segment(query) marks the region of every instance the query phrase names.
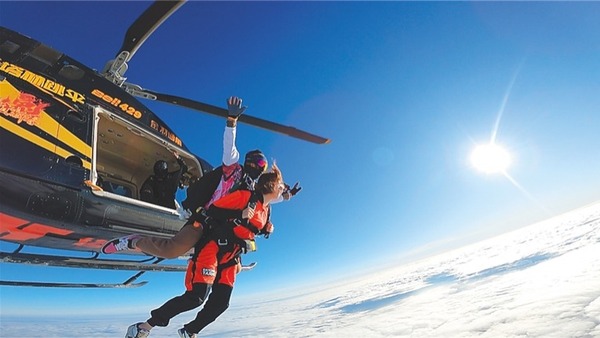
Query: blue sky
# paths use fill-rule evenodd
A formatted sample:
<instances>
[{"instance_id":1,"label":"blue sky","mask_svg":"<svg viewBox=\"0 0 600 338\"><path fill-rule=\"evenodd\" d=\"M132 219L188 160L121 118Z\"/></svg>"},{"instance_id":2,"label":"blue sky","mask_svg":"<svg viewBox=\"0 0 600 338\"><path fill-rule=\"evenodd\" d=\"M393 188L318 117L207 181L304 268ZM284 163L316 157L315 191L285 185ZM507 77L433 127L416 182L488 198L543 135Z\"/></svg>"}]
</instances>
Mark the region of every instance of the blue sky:
<instances>
[{"instance_id":1,"label":"blue sky","mask_svg":"<svg viewBox=\"0 0 600 338\"><path fill-rule=\"evenodd\" d=\"M244 98L248 114L294 126L333 139L330 145L316 145L243 125L238 128L238 147L241 153L258 148L277 160L288 182L300 181L303 189L293 201L274 207L275 235L258 243L259 250L243 259L260 262L254 271L239 276L234 298L256 293L329 284L334 280L377 272L376 268L447 249L546 219L600 199L599 160L600 88L600 3L478 2L188 2L170 17L142 46L129 64L128 81L152 90L184 96L222 107L230 94ZM119 50L126 29L150 3L144 2L0 2L0 24L35 38L98 70ZM134 290L76 290L0 288L2 315L51 313L58 316L90 312L145 313L183 290L183 274L146 273L147 286ZM166 121L192 151L215 165L220 161L223 120L167 105L144 101ZM2 278L117 282L129 278L130 273L1 265ZM514 160L506 175L485 175L473 169L468 157L476 144L489 142L498 119L496 142L506 148Z\"/></svg>"}]
</instances>

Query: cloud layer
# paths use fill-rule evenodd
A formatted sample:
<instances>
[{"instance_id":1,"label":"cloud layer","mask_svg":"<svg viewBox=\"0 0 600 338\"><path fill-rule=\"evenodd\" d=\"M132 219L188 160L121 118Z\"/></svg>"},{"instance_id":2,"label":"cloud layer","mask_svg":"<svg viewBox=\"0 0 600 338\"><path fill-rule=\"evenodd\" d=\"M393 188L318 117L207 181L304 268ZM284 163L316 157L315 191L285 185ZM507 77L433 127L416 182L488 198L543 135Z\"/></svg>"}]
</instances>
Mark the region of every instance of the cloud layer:
<instances>
[{"instance_id":1,"label":"cloud layer","mask_svg":"<svg viewBox=\"0 0 600 338\"><path fill-rule=\"evenodd\" d=\"M358 277L354 280L314 291L304 290L275 297L233 300L231 308L204 331L202 336L219 337L495 337L600 337L600 213L600 203L495 238L427 259ZM121 337L130 323L146 319L144 313L129 317L87 319L47 318L2 318L0 336L5 337L42 336L49 337ZM177 328L196 314L188 313L177 317L168 328L155 328L150 337L175 337Z\"/></svg>"}]
</instances>

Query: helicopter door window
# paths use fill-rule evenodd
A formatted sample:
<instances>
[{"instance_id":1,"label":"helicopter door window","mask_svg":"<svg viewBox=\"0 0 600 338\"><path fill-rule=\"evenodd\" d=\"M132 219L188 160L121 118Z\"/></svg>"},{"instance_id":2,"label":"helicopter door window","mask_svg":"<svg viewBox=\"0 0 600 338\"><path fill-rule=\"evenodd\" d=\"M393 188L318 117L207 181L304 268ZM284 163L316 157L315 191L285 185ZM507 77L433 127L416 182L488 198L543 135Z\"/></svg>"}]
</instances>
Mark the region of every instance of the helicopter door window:
<instances>
[{"instance_id":1,"label":"helicopter door window","mask_svg":"<svg viewBox=\"0 0 600 338\"><path fill-rule=\"evenodd\" d=\"M117 184L109 182L108 183L109 187L110 185L111 192L116 194L119 195L127 197L132 197L132 192L129 188L122 185Z\"/></svg>"},{"instance_id":2,"label":"helicopter door window","mask_svg":"<svg viewBox=\"0 0 600 338\"><path fill-rule=\"evenodd\" d=\"M122 184L109 180L101 178L98 181L100 187L106 192L113 193L121 196L128 197L133 197L132 190L131 188Z\"/></svg>"}]
</instances>

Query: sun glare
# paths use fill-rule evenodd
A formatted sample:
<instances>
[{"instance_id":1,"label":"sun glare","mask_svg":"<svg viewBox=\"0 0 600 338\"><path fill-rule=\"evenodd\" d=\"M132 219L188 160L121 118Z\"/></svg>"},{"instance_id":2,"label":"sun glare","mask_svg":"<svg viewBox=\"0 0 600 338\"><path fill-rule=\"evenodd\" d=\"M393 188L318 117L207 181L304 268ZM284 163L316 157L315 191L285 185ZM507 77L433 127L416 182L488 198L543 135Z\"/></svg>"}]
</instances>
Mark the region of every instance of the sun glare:
<instances>
[{"instance_id":1,"label":"sun glare","mask_svg":"<svg viewBox=\"0 0 600 338\"><path fill-rule=\"evenodd\" d=\"M492 143L488 144L480 145L475 148L471 154L470 160L473 166L477 169L487 174L502 173L509 167L511 160L509 153L502 147Z\"/></svg>"}]
</instances>

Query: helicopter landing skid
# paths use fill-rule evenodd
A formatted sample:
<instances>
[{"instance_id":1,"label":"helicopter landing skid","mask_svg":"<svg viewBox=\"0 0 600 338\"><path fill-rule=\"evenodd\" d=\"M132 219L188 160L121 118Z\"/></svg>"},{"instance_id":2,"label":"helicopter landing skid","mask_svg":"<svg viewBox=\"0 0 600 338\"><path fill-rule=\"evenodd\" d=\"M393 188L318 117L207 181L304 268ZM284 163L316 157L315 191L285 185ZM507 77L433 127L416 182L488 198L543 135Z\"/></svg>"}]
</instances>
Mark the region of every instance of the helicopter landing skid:
<instances>
[{"instance_id":1,"label":"helicopter landing skid","mask_svg":"<svg viewBox=\"0 0 600 338\"><path fill-rule=\"evenodd\" d=\"M132 260L98 259L97 252L92 258L87 258L40 254L26 253L20 253L21 246L12 253L0 252L0 262L5 263L16 263L75 268L109 269L116 270L137 270L137 273L122 283L65 283L43 282L17 281L8 281L0 280L0 285L7 286L53 287L74 288L131 288L143 286L147 283L146 281L134 283L137 278L147 271L164 272L179 272L187 270L185 265L157 265L165 259L153 257L140 261Z\"/></svg>"}]
</instances>

